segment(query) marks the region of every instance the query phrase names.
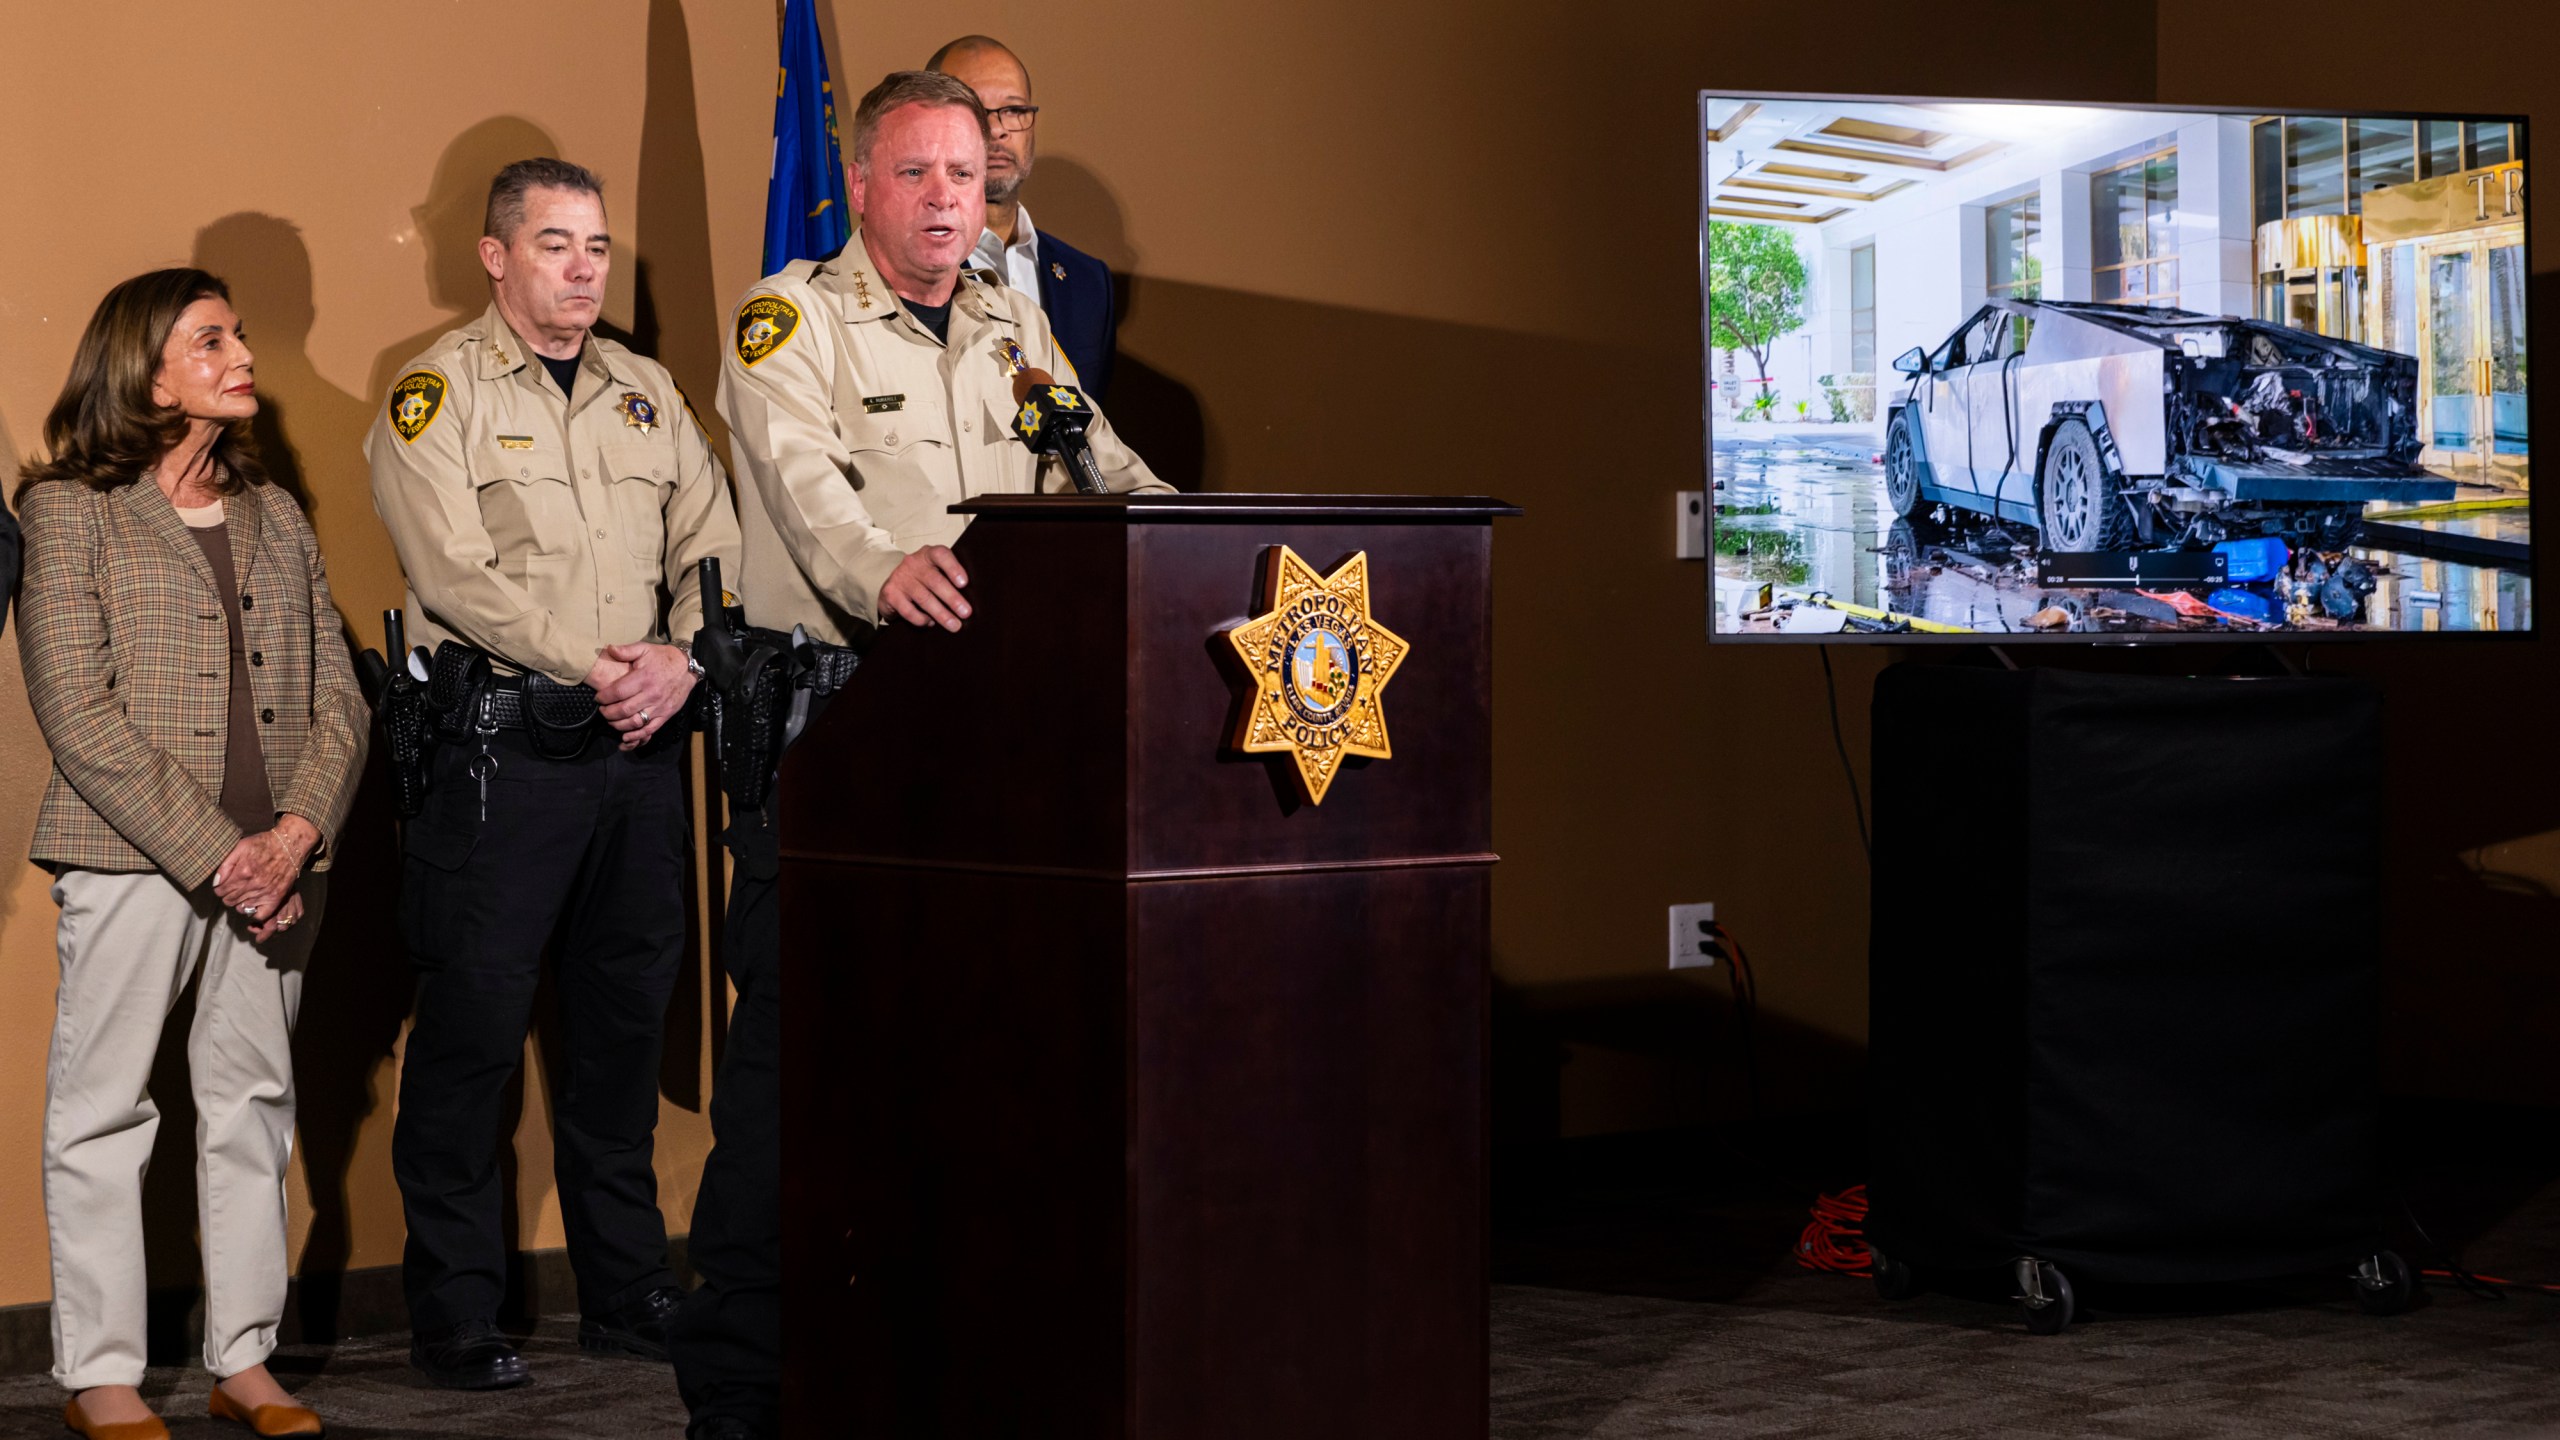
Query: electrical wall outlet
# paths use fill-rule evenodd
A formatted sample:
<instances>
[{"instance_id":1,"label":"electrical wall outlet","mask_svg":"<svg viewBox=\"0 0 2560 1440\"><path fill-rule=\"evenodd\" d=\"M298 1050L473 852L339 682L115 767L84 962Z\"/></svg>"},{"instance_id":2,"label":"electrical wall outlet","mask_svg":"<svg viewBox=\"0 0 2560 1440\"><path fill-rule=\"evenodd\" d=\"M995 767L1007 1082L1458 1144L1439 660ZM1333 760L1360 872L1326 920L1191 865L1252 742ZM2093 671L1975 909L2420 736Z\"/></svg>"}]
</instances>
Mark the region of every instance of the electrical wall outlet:
<instances>
[{"instance_id":1,"label":"electrical wall outlet","mask_svg":"<svg viewBox=\"0 0 2560 1440\"><path fill-rule=\"evenodd\" d=\"M1712 967L1715 956L1706 948L1711 938L1707 925L1714 920L1714 907L1712 902L1669 906L1670 969Z\"/></svg>"},{"instance_id":2,"label":"electrical wall outlet","mask_svg":"<svg viewBox=\"0 0 2560 1440\"><path fill-rule=\"evenodd\" d=\"M1705 511L1706 498L1703 490L1685 490L1676 493L1676 559L1701 559L1707 556L1707 519Z\"/></svg>"}]
</instances>

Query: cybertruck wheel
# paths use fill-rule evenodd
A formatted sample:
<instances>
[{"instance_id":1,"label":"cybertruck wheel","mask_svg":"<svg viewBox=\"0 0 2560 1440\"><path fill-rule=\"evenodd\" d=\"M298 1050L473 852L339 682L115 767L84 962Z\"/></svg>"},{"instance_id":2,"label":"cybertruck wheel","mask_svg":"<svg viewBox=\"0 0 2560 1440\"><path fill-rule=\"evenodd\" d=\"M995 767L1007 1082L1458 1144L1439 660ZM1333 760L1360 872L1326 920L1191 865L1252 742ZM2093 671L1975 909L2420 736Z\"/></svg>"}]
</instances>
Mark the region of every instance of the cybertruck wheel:
<instances>
[{"instance_id":1,"label":"cybertruck wheel","mask_svg":"<svg viewBox=\"0 0 2560 1440\"><path fill-rule=\"evenodd\" d=\"M2067 418L2055 429L2039 480L2039 505L2043 548L2054 553L2088 553L2131 549L2137 538L2132 516L2104 470L2095 438L2085 421Z\"/></svg>"},{"instance_id":2,"label":"cybertruck wheel","mask_svg":"<svg viewBox=\"0 0 2560 1440\"><path fill-rule=\"evenodd\" d=\"M1895 514L1907 520L1922 507L1917 426L1907 409L1896 413L1889 427L1884 461L1886 497Z\"/></svg>"}]
</instances>

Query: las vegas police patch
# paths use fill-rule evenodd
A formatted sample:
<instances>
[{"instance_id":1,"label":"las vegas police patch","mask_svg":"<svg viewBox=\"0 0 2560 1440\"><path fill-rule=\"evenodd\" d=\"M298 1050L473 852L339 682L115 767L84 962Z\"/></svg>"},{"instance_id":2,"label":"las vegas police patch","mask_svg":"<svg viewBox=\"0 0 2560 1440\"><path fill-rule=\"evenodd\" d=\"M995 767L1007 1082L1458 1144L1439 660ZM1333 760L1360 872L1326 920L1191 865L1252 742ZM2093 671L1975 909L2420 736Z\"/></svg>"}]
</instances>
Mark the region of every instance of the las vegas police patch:
<instances>
[{"instance_id":1,"label":"las vegas police patch","mask_svg":"<svg viewBox=\"0 0 2560 1440\"><path fill-rule=\"evenodd\" d=\"M430 426L440 409L447 392L447 383L441 375L429 370L417 370L403 376L393 387L389 400L388 421L405 445L411 443Z\"/></svg>"},{"instance_id":2,"label":"las vegas police patch","mask_svg":"<svg viewBox=\"0 0 2560 1440\"><path fill-rule=\"evenodd\" d=\"M741 363L750 368L783 346L800 325L800 312L788 301L777 296L759 295L750 299L741 307L736 319L735 346Z\"/></svg>"}]
</instances>

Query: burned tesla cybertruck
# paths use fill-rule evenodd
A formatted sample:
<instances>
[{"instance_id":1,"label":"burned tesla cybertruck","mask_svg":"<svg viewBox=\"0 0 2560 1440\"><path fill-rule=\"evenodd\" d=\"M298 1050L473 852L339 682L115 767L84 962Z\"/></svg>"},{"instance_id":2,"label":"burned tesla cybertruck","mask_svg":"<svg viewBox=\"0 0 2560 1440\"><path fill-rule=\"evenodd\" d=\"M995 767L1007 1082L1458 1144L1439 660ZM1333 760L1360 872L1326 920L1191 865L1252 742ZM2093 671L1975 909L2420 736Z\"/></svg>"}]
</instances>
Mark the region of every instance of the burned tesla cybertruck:
<instances>
[{"instance_id":1,"label":"burned tesla cybertruck","mask_svg":"<svg viewBox=\"0 0 2560 1440\"><path fill-rule=\"evenodd\" d=\"M2172 309L2054 301L1993 300L1929 353L1913 348L1893 363L1910 387L1890 408L1884 461L1887 500L1904 518L1938 505L2036 527L2048 552L2079 553L2207 547L2224 540L2277 534L2293 545L2335 550L2351 543L2366 503L2448 500L2456 486L2418 464L2417 362L2410 356L2269 323Z\"/></svg>"}]
</instances>

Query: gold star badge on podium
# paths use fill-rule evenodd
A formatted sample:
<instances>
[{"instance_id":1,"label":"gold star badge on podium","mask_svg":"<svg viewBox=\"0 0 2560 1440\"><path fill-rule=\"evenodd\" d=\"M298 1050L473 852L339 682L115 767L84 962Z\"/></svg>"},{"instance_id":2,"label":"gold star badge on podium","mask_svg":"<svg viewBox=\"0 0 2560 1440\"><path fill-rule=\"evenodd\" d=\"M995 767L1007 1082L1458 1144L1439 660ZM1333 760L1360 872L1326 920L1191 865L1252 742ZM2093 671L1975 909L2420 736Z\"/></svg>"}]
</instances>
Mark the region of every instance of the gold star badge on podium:
<instances>
[{"instance_id":1,"label":"gold star badge on podium","mask_svg":"<svg viewBox=\"0 0 2560 1440\"><path fill-rule=\"evenodd\" d=\"M1328 576L1321 576L1285 544L1270 558L1263 613L1225 633L1256 687L1239 723L1235 746L1245 753L1290 752L1309 802L1320 805L1346 756L1392 757L1381 696L1410 649L1404 640L1378 623L1371 614L1370 573L1365 551L1354 555Z\"/></svg>"}]
</instances>

